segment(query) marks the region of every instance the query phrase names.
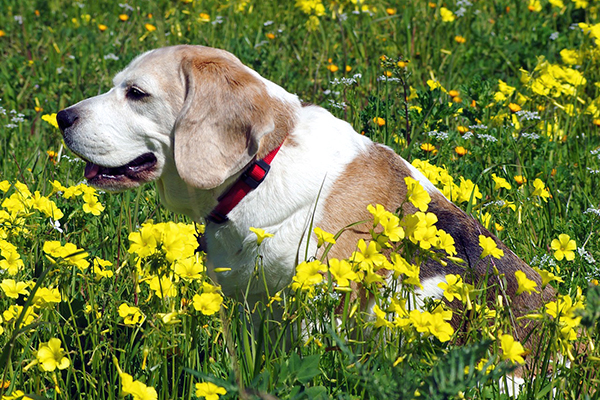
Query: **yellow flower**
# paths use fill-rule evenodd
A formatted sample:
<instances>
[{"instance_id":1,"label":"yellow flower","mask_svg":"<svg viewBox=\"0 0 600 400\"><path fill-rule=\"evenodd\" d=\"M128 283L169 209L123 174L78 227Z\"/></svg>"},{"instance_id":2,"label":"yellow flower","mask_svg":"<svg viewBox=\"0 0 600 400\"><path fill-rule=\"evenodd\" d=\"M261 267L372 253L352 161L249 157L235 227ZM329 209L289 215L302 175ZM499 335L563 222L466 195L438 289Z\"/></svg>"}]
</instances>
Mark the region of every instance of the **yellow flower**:
<instances>
[{"instance_id":1,"label":"yellow flower","mask_svg":"<svg viewBox=\"0 0 600 400\"><path fill-rule=\"evenodd\" d=\"M435 224L438 220L436 215L430 212L424 213L419 211L412 215L405 215L403 219L403 225L406 231L406 235L413 243L418 244L423 249L427 249L436 244L438 240L437 231Z\"/></svg>"},{"instance_id":2,"label":"yellow flower","mask_svg":"<svg viewBox=\"0 0 600 400\"><path fill-rule=\"evenodd\" d=\"M321 16L325 14L325 8L321 0L296 0L296 7L300 8L305 14L313 14L316 16Z\"/></svg>"},{"instance_id":3,"label":"yellow flower","mask_svg":"<svg viewBox=\"0 0 600 400\"><path fill-rule=\"evenodd\" d=\"M170 297L176 297L178 293L177 287L169 276L165 275L160 278L157 276L153 276L149 281L149 286L159 298Z\"/></svg>"},{"instance_id":4,"label":"yellow flower","mask_svg":"<svg viewBox=\"0 0 600 400\"><path fill-rule=\"evenodd\" d=\"M549 198L550 194L545 184L541 179L537 178L536 178L533 184L534 186L534 190L532 193L533 196L538 196L547 203L547 198Z\"/></svg>"},{"instance_id":5,"label":"yellow flower","mask_svg":"<svg viewBox=\"0 0 600 400\"><path fill-rule=\"evenodd\" d=\"M336 241L333 234L323 231L321 228L317 227L314 230L315 235L316 235L318 240L317 247L321 247L324 243L336 244Z\"/></svg>"},{"instance_id":6,"label":"yellow flower","mask_svg":"<svg viewBox=\"0 0 600 400\"><path fill-rule=\"evenodd\" d=\"M516 175L515 177L514 175L514 180L516 181L518 185L521 185L527 182L527 180L524 176L520 175Z\"/></svg>"},{"instance_id":7,"label":"yellow flower","mask_svg":"<svg viewBox=\"0 0 600 400\"><path fill-rule=\"evenodd\" d=\"M8 297L17 299L21 295L26 295L30 292L26 289L30 286L24 282L17 282L12 279L3 279L1 283L0 282L0 287Z\"/></svg>"},{"instance_id":8,"label":"yellow flower","mask_svg":"<svg viewBox=\"0 0 600 400\"><path fill-rule=\"evenodd\" d=\"M0 191L2 191L5 193L10 189L11 185L9 181L5 180L4 181L0 181Z\"/></svg>"},{"instance_id":9,"label":"yellow flower","mask_svg":"<svg viewBox=\"0 0 600 400\"><path fill-rule=\"evenodd\" d=\"M37 361L43 370L51 372L58 368L60 370L67 369L70 365L70 361L65 355L65 350L61 346L61 339L53 338L46 343L41 343L36 355Z\"/></svg>"},{"instance_id":10,"label":"yellow flower","mask_svg":"<svg viewBox=\"0 0 600 400\"><path fill-rule=\"evenodd\" d=\"M196 393L196 397L203 397L207 400L219 400L219 395L223 395L228 392L222 387L220 387L210 382L205 382L201 383L195 383Z\"/></svg>"},{"instance_id":11,"label":"yellow flower","mask_svg":"<svg viewBox=\"0 0 600 400\"><path fill-rule=\"evenodd\" d=\"M156 30L156 27L154 25L147 23L145 24L145 28L148 32L152 32Z\"/></svg>"},{"instance_id":12,"label":"yellow flower","mask_svg":"<svg viewBox=\"0 0 600 400\"><path fill-rule=\"evenodd\" d=\"M420 145L421 150L422 150L426 152L432 152L436 151L436 147L433 144L429 143L424 143Z\"/></svg>"},{"instance_id":13,"label":"yellow flower","mask_svg":"<svg viewBox=\"0 0 600 400\"><path fill-rule=\"evenodd\" d=\"M514 103L510 103L508 106L511 112L515 113L522 110L521 106L518 106L520 105Z\"/></svg>"},{"instance_id":14,"label":"yellow flower","mask_svg":"<svg viewBox=\"0 0 600 400\"><path fill-rule=\"evenodd\" d=\"M129 18L130 17L126 14L120 14L119 17L120 20L123 21L127 21Z\"/></svg>"},{"instance_id":15,"label":"yellow flower","mask_svg":"<svg viewBox=\"0 0 600 400\"><path fill-rule=\"evenodd\" d=\"M453 22L456 18L453 12L448 9L445 7L441 7L440 10L440 15L442 19L443 22Z\"/></svg>"},{"instance_id":16,"label":"yellow flower","mask_svg":"<svg viewBox=\"0 0 600 400\"><path fill-rule=\"evenodd\" d=\"M7 247L0 249L0 255L5 258L0 261L0 270L4 270L8 271L8 274L12 276L16 275L24 266L24 264L19 255L17 251L10 248Z\"/></svg>"},{"instance_id":17,"label":"yellow flower","mask_svg":"<svg viewBox=\"0 0 600 400\"><path fill-rule=\"evenodd\" d=\"M422 312L419 310L411 310L409 314L409 319L413 326L418 332L423 333L428 332L430 323L430 318L431 314L426 311Z\"/></svg>"},{"instance_id":18,"label":"yellow flower","mask_svg":"<svg viewBox=\"0 0 600 400\"><path fill-rule=\"evenodd\" d=\"M468 150L461 146L458 146L454 148L456 154L461 157L467 154L468 152Z\"/></svg>"},{"instance_id":19,"label":"yellow flower","mask_svg":"<svg viewBox=\"0 0 600 400\"><path fill-rule=\"evenodd\" d=\"M359 251L352 254L351 259L352 262L358 263L359 267L364 270L370 270L375 267L380 268L387 260L385 256L379 252L376 242L372 241L367 245L364 239L360 239L357 245Z\"/></svg>"},{"instance_id":20,"label":"yellow flower","mask_svg":"<svg viewBox=\"0 0 600 400\"><path fill-rule=\"evenodd\" d=\"M85 193L84 188L88 185L82 184L74 186L72 186L67 188L63 190L63 196L65 199L69 199L72 197L79 196Z\"/></svg>"},{"instance_id":21,"label":"yellow flower","mask_svg":"<svg viewBox=\"0 0 600 400\"><path fill-rule=\"evenodd\" d=\"M391 213L387 213L384 218L380 219L380 223L383 228L384 241L386 238L393 242L397 242L404 238L405 234L404 229L400 225L400 221L399 217ZM381 243L382 245L385 243Z\"/></svg>"},{"instance_id":22,"label":"yellow flower","mask_svg":"<svg viewBox=\"0 0 600 400\"><path fill-rule=\"evenodd\" d=\"M20 390L13 390L11 395L5 394L4 393L2 400L34 400L30 397L26 396L24 392ZM2 32L1 30L0 33ZM2 36L1 34L0 37Z\"/></svg>"},{"instance_id":23,"label":"yellow flower","mask_svg":"<svg viewBox=\"0 0 600 400\"><path fill-rule=\"evenodd\" d=\"M275 37L275 34L271 33L267 33L265 36L269 39L271 40L275 39L276 35Z\"/></svg>"},{"instance_id":24,"label":"yellow flower","mask_svg":"<svg viewBox=\"0 0 600 400\"><path fill-rule=\"evenodd\" d=\"M431 198L429 194L422 186L420 182L411 177L406 177L404 178L407 189L407 199L418 209L424 213L428 208L428 204L431 202Z\"/></svg>"},{"instance_id":25,"label":"yellow flower","mask_svg":"<svg viewBox=\"0 0 600 400\"><path fill-rule=\"evenodd\" d=\"M3 319L4 317L5 322L9 322L15 320L17 316L21 315L23 311L23 307L18 305L12 305L6 310L2 313ZM25 310L25 314L20 327L22 326L31 324L38 316L35 313L33 307L30 307Z\"/></svg>"},{"instance_id":26,"label":"yellow flower","mask_svg":"<svg viewBox=\"0 0 600 400\"><path fill-rule=\"evenodd\" d=\"M483 214L479 214L478 216L482 225L488 229L491 221L491 214L490 214L487 212Z\"/></svg>"},{"instance_id":27,"label":"yellow flower","mask_svg":"<svg viewBox=\"0 0 600 400\"><path fill-rule=\"evenodd\" d=\"M543 9L539 0L530 0L529 2L528 9L529 11L534 12L539 12Z\"/></svg>"},{"instance_id":28,"label":"yellow flower","mask_svg":"<svg viewBox=\"0 0 600 400\"><path fill-rule=\"evenodd\" d=\"M439 88L443 91L445 91L445 90L437 80L430 79L426 81L426 83L430 89L432 91Z\"/></svg>"},{"instance_id":29,"label":"yellow flower","mask_svg":"<svg viewBox=\"0 0 600 400\"><path fill-rule=\"evenodd\" d=\"M481 260L487 256L490 255L498 259L500 259L504 254L502 249L497 248L497 245L493 238L484 236L485 235L479 235L479 243L483 250L480 256Z\"/></svg>"},{"instance_id":30,"label":"yellow flower","mask_svg":"<svg viewBox=\"0 0 600 400\"><path fill-rule=\"evenodd\" d=\"M97 216L101 214L101 212L105 209L103 205L99 202L97 196L91 193L87 193L83 195L84 204L83 207L83 211L88 214L90 213Z\"/></svg>"},{"instance_id":31,"label":"yellow flower","mask_svg":"<svg viewBox=\"0 0 600 400\"><path fill-rule=\"evenodd\" d=\"M457 254L457 251L455 247L455 241L453 237L442 229L437 229L437 239L434 245L436 248L444 250L449 256L453 256Z\"/></svg>"},{"instance_id":32,"label":"yellow flower","mask_svg":"<svg viewBox=\"0 0 600 400\"><path fill-rule=\"evenodd\" d=\"M84 270L89 267L89 262L85 259L89 254L72 243L67 243L63 246L57 241L46 241L43 246L43 251L52 257L60 258L69 264L77 266L79 269Z\"/></svg>"},{"instance_id":33,"label":"yellow flower","mask_svg":"<svg viewBox=\"0 0 600 400\"><path fill-rule=\"evenodd\" d=\"M62 300L61 294L57 288L48 288L40 287L34 295L33 302L37 307L41 307L45 305L50 305L54 303L60 303Z\"/></svg>"},{"instance_id":34,"label":"yellow flower","mask_svg":"<svg viewBox=\"0 0 600 400\"><path fill-rule=\"evenodd\" d=\"M53 114L46 114L41 117L42 120L45 121L51 125L58 129L59 127L58 128L57 117L56 119L57 114L55 113L51 113Z\"/></svg>"},{"instance_id":35,"label":"yellow flower","mask_svg":"<svg viewBox=\"0 0 600 400\"><path fill-rule=\"evenodd\" d=\"M249 230L257 235L257 244L260 245L263 241L266 238L273 237L274 235L270 233L266 233L263 229L259 228L250 227Z\"/></svg>"},{"instance_id":36,"label":"yellow flower","mask_svg":"<svg viewBox=\"0 0 600 400\"><path fill-rule=\"evenodd\" d=\"M210 22L210 15L206 13L200 13L199 16L199 22Z\"/></svg>"},{"instance_id":37,"label":"yellow flower","mask_svg":"<svg viewBox=\"0 0 600 400\"><path fill-rule=\"evenodd\" d=\"M466 38L462 36L458 35L454 37L455 42L460 43L458 44L462 44L466 42Z\"/></svg>"},{"instance_id":38,"label":"yellow flower","mask_svg":"<svg viewBox=\"0 0 600 400\"><path fill-rule=\"evenodd\" d=\"M571 236L564 234L560 234L558 239L554 239L551 243L551 248L555 251L554 254L555 258L560 262L564 257L568 261L574 260L575 256L574 251L577 247L576 242L569 237Z\"/></svg>"},{"instance_id":39,"label":"yellow flower","mask_svg":"<svg viewBox=\"0 0 600 400\"><path fill-rule=\"evenodd\" d=\"M111 278L113 275L113 271L104 269L109 266L112 266L112 262L98 258L95 258L93 262L93 268L95 275L96 273L95 277L96 281L97 281L103 278Z\"/></svg>"},{"instance_id":40,"label":"yellow flower","mask_svg":"<svg viewBox=\"0 0 600 400\"><path fill-rule=\"evenodd\" d=\"M119 315L123 318L126 325L134 325L138 323L143 319L143 315L138 307L130 306L125 303L123 303L119 306L118 311Z\"/></svg>"},{"instance_id":41,"label":"yellow flower","mask_svg":"<svg viewBox=\"0 0 600 400\"><path fill-rule=\"evenodd\" d=\"M356 273L352 270L352 266L349 262L345 260L331 259L329 262L329 270L331 274L334 278L338 285L344 287L349 286L349 281L357 281L358 277Z\"/></svg>"},{"instance_id":42,"label":"yellow flower","mask_svg":"<svg viewBox=\"0 0 600 400\"><path fill-rule=\"evenodd\" d=\"M455 201L458 203L475 201L482 198L482 194L479 190L478 186L473 183L470 179L465 180L463 177L460 177L461 182L458 188L457 195Z\"/></svg>"},{"instance_id":43,"label":"yellow flower","mask_svg":"<svg viewBox=\"0 0 600 400\"><path fill-rule=\"evenodd\" d=\"M339 67L334 64L331 64L327 66L327 69L331 72L333 73L338 71L339 69Z\"/></svg>"},{"instance_id":44,"label":"yellow flower","mask_svg":"<svg viewBox=\"0 0 600 400\"><path fill-rule=\"evenodd\" d=\"M121 379L122 389L123 395L132 395L134 400L156 400L158 397L156 390L152 387L149 387L140 381L134 380L132 376L126 373L122 372L119 367L119 374Z\"/></svg>"},{"instance_id":45,"label":"yellow flower","mask_svg":"<svg viewBox=\"0 0 600 400\"><path fill-rule=\"evenodd\" d=\"M200 295L197 294L193 296L193 307L198 311L205 315L212 315L219 311L220 308L223 301L223 297L217 293L203 293Z\"/></svg>"},{"instance_id":46,"label":"yellow flower","mask_svg":"<svg viewBox=\"0 0 600 400\"><path fill-rule=\"evenodd\" d=\"M367 209L373 216L374 220L373 227L377 226L382 218L386 217L386 216L388 212L382 205L378 204L375 205L377 206L369 205L368 204Z\"/></svg>"},{"instance_id":47,"label":"yellow flower","mask_svg":"<svg viewBox=\"0 0 600 400\"><path fill-rule=\"evenodd\" d=\"M455 296L458 300L462 300L461 294L463 290L463 284L462 279L459 275L449 274L445 276L446 282L440 282L437 286L444 291L443 296L450 302L454 301Z\"/></svg>"},{"instance_id":48,"label":"yellow flower","mask_svg":"<svg viewBox=\"0 0 600 400\"><path fill-rule=\"evenodd\" d=\"M534 270L540 274L542 281L542 288L543 288L548 285L550 281L564 282L564 280L558 276L554 275L552 272L535 267L533 267Z\"/></svg>"},{"instance_id":49,"label":"yellow flower","mask_svg":"<svg viewBox=\"0 0 600 400\"><path fill-rule=\"evenodd\" d=\"M385 123L385 119L379 117L375 117L374 119L373 117L373 122L380 127L384 126L386 122Z\"/></svg>"},{"instance_id":50,"label":"yellow flower","mask_svg":"<svg viewBox=\"0 0 600 400\"><path fill-rule=\"evenodd\" d=\"M99 24L98 27L98 29L102 32L103 32L109 28L107 26L103 24Z\"/></svg>"},{"instance_id":51,"label":"yellow flower","mask_svg":"<svg viewBox=\"0 0 600 400\"><path fill-rule=\"evenodd\" d=\"M141 258L147 257L157 251L157 242L156 238L154 234L154 229L151 224L143 224L138 232L131 232L128 238L130 242L130 246L128 252L131 254L135 253Z\"/></svg>"},{"instance_id":52,"label":"yellow flower","mask_svg":"<svg viewBox=\"0 0 600 400\"><path fill-rule=\"evenodd\" d=\"M319 19L317 16L313 15L311 15L305 23L305 25L307 29L309 32L313 32L319 27L320 23Z\"/></svg>"},{"instance_id":53,"label":"yellow flower","mask_svg":"<svg viewBox=\"0 0 600 400\"><path fill-rule=\"evenodd\" d=\"M50 200L46 197L41 195L37 190L31 199L31 206L35 209L43 212L47 217L51 218L55 221L61 219L64 215L62 211L58 208L54 202Z\"/></svg>"},{"instance_id":54,"label":"yellow flower","mask_svg":"<svg viewBox=\"0 0 600 400\"><path fill-rule=\"evenodd\" d=\"M444 342L449 341L454 333L454 329L449 322L444 321L444 313L440 312L430 313L429 324L430 324L428 328L430 334L436 337L439 341Z\"/></svg>"},{"instance_id":55,"label":"yellow flower","mask_svg":"<svg viewBox=\"0 0 600 400\"><path fill-rule=\"evenodd\" d=\"M461 135L463 135L469 131L469 128L464 126L459 126L458 125L457 130Z\"/></svg>"},{"instance_id":56,"label":"yellow flower","mask_svg":"<svg viewBox=\"0 0 600 400\"><path fill-rule=\"evenodd\" d=\"M521 343L517 341L510 335L505 334L500 337L500 345L503 355L500 357L504 360L509 360L514 363L524 364L524 360L522 356L525 352L525 351Z\"/></svg>"},{"instance_id":57,"label":"yellow flower","mask_svg":"<svg viewBox=\"0 0 600 400\"><path fill-rule=\"evenodd\" d=\"M179 276L185 280L196 280L202 278L202 273L205 269L203 264L201 258L197 257L189 257L183 260L176 260L175 263L174 272Z\"/></svg>"},{"instance_id":58,"label":"yellow flower","mask_svg":"<svg viewBox=\"0 0 600 400\"><path fill-rule=\"evenodd\" d=\"M583 62L583 58L581 54L576 50L564 49L559 52L564 63L570 65L579 65Z\"/></svg>"},{"instance_id":59,"label":"yellow flower","mask_svg":"<svg viewBox=\"0 0 600 400\"><path fill-rule=\"evenodd\" d=\"M292 290L296 290L300 289L305 290L310 290L311 287L323 281L323 277L322 273L327 271L327 266L317 260L309 262L304 261L296 267L296 273L293 279L292 286Z\"/></svg>"},{"instance_id":60,"label":"yellow flower","mask_svg":"<svg viewBox=\"0 0 600 400\"><path fill-rule=\"evenodd\" d=\"M0 38L5 36L6 35L5 31L1 30L0 31Z\"/></svg>"},{"instance_id":61,"label":"yellow flower","mask_svg":"<svg viewBox=\"0 0 600 400\"><path fill-rule=\"evenodd\" d=\"M527 278L526 274L522 271L516 271L515 274L516 280L517 278L518 288L516 294L518 295L524 292L530 294L533 292L538 293L540 292L536 289L537 285L535 282Z\"/></svg>"},{"instance_id":62,"label":"yellow flower","mask_svg":"<svg viewBox=\"0 0 600 400\"><path fill-rule=\"evenodd\" d=\"M492 178L495 184L494 186L494 190L499 190L503 188L509 190L513 187L504 179L505 178L499 177L495 174L492 174Z\"/></svg>"},{"instance_id":63,"label":"yellow flower","mask_svg":"<svg viewBox=\"0 0 600 400\"><path fill-rule=\"evenodd\" d=\"M380 305L375 304L372 309L372 311L376 318L374 326L375 328L384 327L389 327L393 326L391 322L387 320L386 316L386 312L382 310L379 306Z\"/></svg>"}]
</instances>

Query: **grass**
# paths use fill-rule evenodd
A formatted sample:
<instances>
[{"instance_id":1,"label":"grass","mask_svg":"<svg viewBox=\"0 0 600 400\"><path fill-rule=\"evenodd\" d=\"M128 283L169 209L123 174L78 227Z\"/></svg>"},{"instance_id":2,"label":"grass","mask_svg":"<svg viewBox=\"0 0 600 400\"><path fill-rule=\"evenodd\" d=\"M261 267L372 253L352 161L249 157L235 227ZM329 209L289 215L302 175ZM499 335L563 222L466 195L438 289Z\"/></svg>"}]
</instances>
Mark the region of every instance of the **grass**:
<instances>
[{"instance_id":1,"label":"grass","mask_svg":"<svg viewBox=\"0 0 600 400\"><path fill-rule=\"evenodd\" d=\"M118 194L100 193L80 184L84 165L64 148L59 131L41 118L110 88L112 76L139 53L157 47L187 42L228 49L249 66L307 102L322 105L366 135L388 145L420 167L448 197L480 220L526 262L561 279L552 281L561 296L535 313L543 340L534 346L522 341L534 362L524 370L525 382L519 398L595 399L598 391L598 369L599 245L600 124L598 2L592 1L403 2L399 4L368 2L365 11L351 2L153 1L135 3L0 0L0 165L0 397L43 399L96 398L176 399L212 398L199 383L212 383L221 388L220 398L453 398L506 399L499 386L522 351L508 348L513 326L502 305L496 304L496 315L474 310L455 311L471 327L461 334L448 330L439 304L429 303L420 311L397 308L404 301L411 302L416 259L410 269L394 268L406 280L403 288L378 288L376 283L366 284L375 294L378 317L366 315L349 297L327 260L299 267L293 288L254 308L255 317L232 299L223 299L203 271L202 259L194 255L197 225L161 207L154 186ZM573 260L560 257L551 246L563 233L576 243ZM476 301L487 288L470 288L457 283L448 289ZM368 280L370 268L350 259L354 280ZM408 252L424 246L415 236L394 252L410 260ZM262 330L247 330L251 318L263 319ZM307 335L290 340L287 334L304 328ZM455 20L444 22L442 7L452 12ZM497 188L502 177L511 187ZM340 315L331 311L344 304Z\"/></svg>"}]
</instances>

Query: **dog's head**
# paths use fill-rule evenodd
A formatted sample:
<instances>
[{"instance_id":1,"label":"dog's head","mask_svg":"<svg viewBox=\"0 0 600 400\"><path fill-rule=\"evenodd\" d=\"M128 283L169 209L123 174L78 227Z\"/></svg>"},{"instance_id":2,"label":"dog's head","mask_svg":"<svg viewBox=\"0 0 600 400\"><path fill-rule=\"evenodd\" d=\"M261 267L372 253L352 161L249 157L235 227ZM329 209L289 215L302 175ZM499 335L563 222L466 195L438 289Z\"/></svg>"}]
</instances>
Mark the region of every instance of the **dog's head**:
<instances>
[{"instance_id":1,"label":"dog's head","mask_svg":"<svg viewBox=\"0 0 600 400\"><path fill-rule=\"evenodd\" d=\"M57 118L66 145L87 162L85 176L90 184L99 188L114 191L129 189L154 180L180 180L195 189L208 190L219 187L230 177L238 173L255 158L265 154L284 140L294 117L290 109L298 103L298 99L243 65L237 58L226 51L199 46L176 46L150 51L134 59L129 66L113 78L114 87L106 93L90 98L59 112Z\"/></svg>"}]
</instances>

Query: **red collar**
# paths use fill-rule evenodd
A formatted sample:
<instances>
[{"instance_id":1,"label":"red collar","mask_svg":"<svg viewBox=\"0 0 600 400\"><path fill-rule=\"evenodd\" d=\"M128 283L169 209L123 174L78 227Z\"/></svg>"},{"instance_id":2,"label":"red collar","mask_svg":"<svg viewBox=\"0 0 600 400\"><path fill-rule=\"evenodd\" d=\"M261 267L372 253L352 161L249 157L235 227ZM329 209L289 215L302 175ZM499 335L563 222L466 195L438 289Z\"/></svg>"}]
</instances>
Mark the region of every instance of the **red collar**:
<instances>
[{"instance_id":1,"label":"red collar","mask_svg":"<svg viewBox=\"0 0 600 400\"><path fill-rule=\"evenodd\" d=\"M224 223L228 221L228 213L235 208L244 197L253 190L257 188L264 180L269 172L271 163L283 144L283 143L266 155L263 159L253 162L242 174L229 190L219 197L217 206L211 211L207 218L211 222L218 224Z\"/></svg>"}]
</instances>

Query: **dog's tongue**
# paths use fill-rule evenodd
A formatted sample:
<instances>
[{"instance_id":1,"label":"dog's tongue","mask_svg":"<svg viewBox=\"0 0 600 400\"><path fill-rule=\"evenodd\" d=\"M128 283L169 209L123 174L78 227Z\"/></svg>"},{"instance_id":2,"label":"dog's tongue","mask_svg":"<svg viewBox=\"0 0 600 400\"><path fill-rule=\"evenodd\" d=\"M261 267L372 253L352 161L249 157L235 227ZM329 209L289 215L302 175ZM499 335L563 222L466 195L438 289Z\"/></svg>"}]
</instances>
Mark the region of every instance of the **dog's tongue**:
<instances>
[{"instance_id":1,"label":"dog's tongue","mask_svg":"<svg viewBox=\"0 0 600 400\"><path fill-rule=\"evenodd\" d=\"M95 177L98 173L100 169L100 166L92 163L91 162L87 162L84 175L87 180L91 179Z\"/></svg>"}]
</instances>

